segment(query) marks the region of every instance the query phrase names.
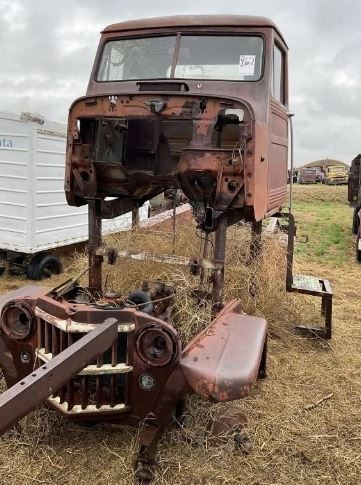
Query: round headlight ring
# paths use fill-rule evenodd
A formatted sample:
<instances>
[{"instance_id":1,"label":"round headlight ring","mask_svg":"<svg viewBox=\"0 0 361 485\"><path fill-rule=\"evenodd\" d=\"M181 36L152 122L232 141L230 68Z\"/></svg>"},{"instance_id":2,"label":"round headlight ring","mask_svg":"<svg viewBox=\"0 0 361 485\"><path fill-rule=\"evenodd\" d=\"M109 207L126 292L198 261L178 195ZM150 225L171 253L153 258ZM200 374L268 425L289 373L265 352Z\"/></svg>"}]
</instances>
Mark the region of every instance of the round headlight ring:
<instances>
[{"instance_id":1,"label":"round headlight ring","mask_svg":"<svg viewBox=\"0 0 361 485\"><path fill-rule=\"evenodd\" d=\"M35 328L35 317L30 307L21 302L15 302L13 301L4 306L1 316L1 328L8 337L15 340L27 340L34 334Z\"/></svg>"},{"instance_id":2,"label":"round headlight ring","mask_svg":"<svg viewBox=\"0 0 361 485\"><path fill-rule=\"evenodd\" d=\"M166 366L173 362L179 352L179 345L177 337L165 328L157 325L153 325L145 328L140 332L136 341L136 346L137 352L141 359L147 364L156 367Z\"/></svg>"}]
</instances>

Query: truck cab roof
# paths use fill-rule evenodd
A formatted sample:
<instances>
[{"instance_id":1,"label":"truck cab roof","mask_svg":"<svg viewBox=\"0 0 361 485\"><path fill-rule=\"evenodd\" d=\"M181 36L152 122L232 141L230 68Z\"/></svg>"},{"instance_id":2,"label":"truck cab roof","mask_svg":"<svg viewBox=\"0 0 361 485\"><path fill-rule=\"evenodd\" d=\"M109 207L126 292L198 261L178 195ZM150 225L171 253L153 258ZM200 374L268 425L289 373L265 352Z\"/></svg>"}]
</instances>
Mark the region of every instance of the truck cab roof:
<instances>
[{"instance_id":1,"label":"truck cab roof","mask_svg":"<svg viewBox=\"0 0 361 485\"><path fill-rule=\"evenodd\" d=\"M103 29L102 33L109 33L126 32L144 30L155 30L167 28L173 30L177 28L181 28L228 27L248 27L261 28L268 27L274 29L282 39L285 42L281 33L273 21L265 17L256 16L240 15L179 15L177 16L172 16L148 18L142 19L130 20L118 23L111 24Z\"/></svg>"}]
</instances>

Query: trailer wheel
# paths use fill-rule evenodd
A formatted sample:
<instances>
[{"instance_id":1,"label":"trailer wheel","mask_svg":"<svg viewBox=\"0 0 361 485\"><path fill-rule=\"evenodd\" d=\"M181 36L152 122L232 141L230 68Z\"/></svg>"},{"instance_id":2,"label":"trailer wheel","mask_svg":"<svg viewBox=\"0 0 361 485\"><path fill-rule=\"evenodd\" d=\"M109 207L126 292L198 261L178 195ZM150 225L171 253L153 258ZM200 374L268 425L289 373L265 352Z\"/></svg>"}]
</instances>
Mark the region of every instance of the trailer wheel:
<instances>
[{"instance_id":1,"label":"trailer wheel","mask_svg":"<svg viewBox=\"0 0 361 485\"><path fill-rule=\"evenodd\" d=\"M34 256L31 261L27 269L27 275L29 279L36 280L41 280L49 277L55 274L60 274L62 271L62 267L59 259L55 255L47 253L41 253Z\"/></svg>"}]
</instances>

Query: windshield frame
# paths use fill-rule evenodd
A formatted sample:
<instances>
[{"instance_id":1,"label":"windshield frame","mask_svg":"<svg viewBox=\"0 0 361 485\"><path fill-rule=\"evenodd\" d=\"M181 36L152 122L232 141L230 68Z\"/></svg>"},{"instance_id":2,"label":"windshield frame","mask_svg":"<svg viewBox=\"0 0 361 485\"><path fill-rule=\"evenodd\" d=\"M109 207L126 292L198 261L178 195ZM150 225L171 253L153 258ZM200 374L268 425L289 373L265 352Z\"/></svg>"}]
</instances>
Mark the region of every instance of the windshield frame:
<instances>
[{"instance_id":1,"label":"windshield frame","mask_svg":"<svg viewBox=\"0 0 361 485\"><path fill-rule=\"evenodd\" d=\"M142 34L110 37L104 40L100 47L94 72L93 80L97 83L101 84L118 83L131 83L151 81L162 81L166 82L179 81L183 82L187 81L204 82L210 82L214 81L232 83L257 83L263 80L265 71L265 67L267 48L266 38L263 32L247 31L230 32L224 31L199 31L195 30L189 31L183 31L151 32ZM196 36L211 37L258 37L262 39L262 54L260 74L258 78L253 80L249 79L245 80L237 79L211 78L205 78L175 77L174 75L178 60L180 43L182 36ZM175 47L172 61L170 77L145 78L112 80L104 80L98 79L101 64L106 47L109 42L134 39L156 38L163 37L170 37L175 36Z\"/></svg>"}]
</instances>

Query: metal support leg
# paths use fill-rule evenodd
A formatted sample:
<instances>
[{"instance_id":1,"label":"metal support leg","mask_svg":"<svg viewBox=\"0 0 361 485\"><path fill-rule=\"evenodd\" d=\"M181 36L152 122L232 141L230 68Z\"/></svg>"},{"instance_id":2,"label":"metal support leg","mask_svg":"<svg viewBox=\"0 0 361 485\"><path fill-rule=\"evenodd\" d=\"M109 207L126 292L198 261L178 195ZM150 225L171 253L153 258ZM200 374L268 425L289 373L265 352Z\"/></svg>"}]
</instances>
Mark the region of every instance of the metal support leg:
<instances>
[{"instance_id":1,"label":"metal support leg","mask_svg":"<svg viewBox=\"0 0 361 485\"><path fill-rule=\"evenodd\" d=\"M102 244L102 229L101 206L101 200L90 200L88 204L89 242L88 240L89 263L89 287L94 293L95 291L102 292L102 265L103 257L96 254L96 250Z\"/></svg>"},{"instance_id":2,"label":"metal support leg","mask_svg":"<svg viewBox=\"0 0 361 485\"><path fill-rule=\"evenodd\" d=\"M177 193L177 189L174 189L173 196L173 207L172 232L172 246L173 254L175 254L176 238L176 209L177 205L176 203Z\"/></svg>"},{"instance_id":3,"label":"metal support leg","mask_svg":"<svg viewBox=\"0 0 361 485\"><path fill-rule=\"evenodd\" d=\"M288 235L287 252L286 263L287 261L286 276L286 291L292 291L293 279L293 266L294 250L295 226L295 222L294 217L292 213L288 213Z\"/></svg>"},{"instance_id":4,"label":"metal support leg","mask_svg":"<svg viewBox=\"0 0 361 485\"><path fill-rule=\"evenodd\" d=\"M132 228L136 228L139 227L139 223L140 219L139 214L139 208L137 208L132 210Z\"/></svg>"},{"instance_id":5,"label":"metal support leg","mask_svg":"<svg viewBox=\"0 0 361 485\"><path fill-rule=\"evenodd\" d=\"M212 318L214 318L217 313L223 306L224 282L224 265L225 261L226 241L227 219L224 215L220 220L218 228L215 237L214 260L222 265L222 269L218 269L214 270L213 275L212 302Z\"/></svg>"},{"instance_id":6,"label":"metal support leg","mask_svg":"<svg viewBox=\"0 0 361 485\"><path fill-rule=\"evenodd\" d=\"M257 221L252 222L251 234L250 253L250 263L254 261L259 255L261 251L262 241L262 221Z\"/></svg>"},{"instance_id":7,"label":"metal support leg","mask_svg":"<svg viewBox=\"0 0 361 485\"><path fill-rule=\"evenodd\" d=\"M257 259L260 254L262 245L262 221L253 221L252 224L251 233L250 252L248 262L249 265L253 263ZM249 293L254 297L257 291L256 285L256 281L254 271L250 279L249 289Z\"/></svg>"},{"instance_id":8,"label":"metal support leg","mask_svg":"<svg viewBox=\"0 0 361 485\"><path fill-rule=\"evenodd\" d=\"M328 295L322 298L322 305L324 309L325 321L325 331L324 338L327 339L331 339L332 337L332 295Z\"/></svg>"},{"instance_id":9,"label":"metal support leg","mask_svg":"<svg viewBox=\"0 0 361 485\"><path fill-rule=\"evenodd\" d=\"M325 316L326 312L326 296L324 296L322 297L321 306L321 315L324 316Z\"/></svg>"},{"instance_id":10,"label":"metal support leg","mask_svg":"<svg viewBox=\"0 0 361 485\"><path fill-rule=\"evenodd\" d=\"M207 233L206 232L204 238L203 242L203 246L202 257L203 259L207 258L208 254L208 248L209 238L209 234ZM201 270L200 277L200 287L202 288L204 284L205 275L205 271L203 267Z\"/></svg>"},{"instance_id":11,"label":"metal support leg","mask_svg":"<svg viewBox=\"0 0 361 485\"><path fill-rule=\"evenodd\" d=\"M152 481L153 477L153 469L155 461L156 448L162 432L162 427L157 424L155 417L151 412L145 419L139 434L139 449L137 459L135 465L135 477L139 483L148 483Z\"/></svg>"}]
</instances>

